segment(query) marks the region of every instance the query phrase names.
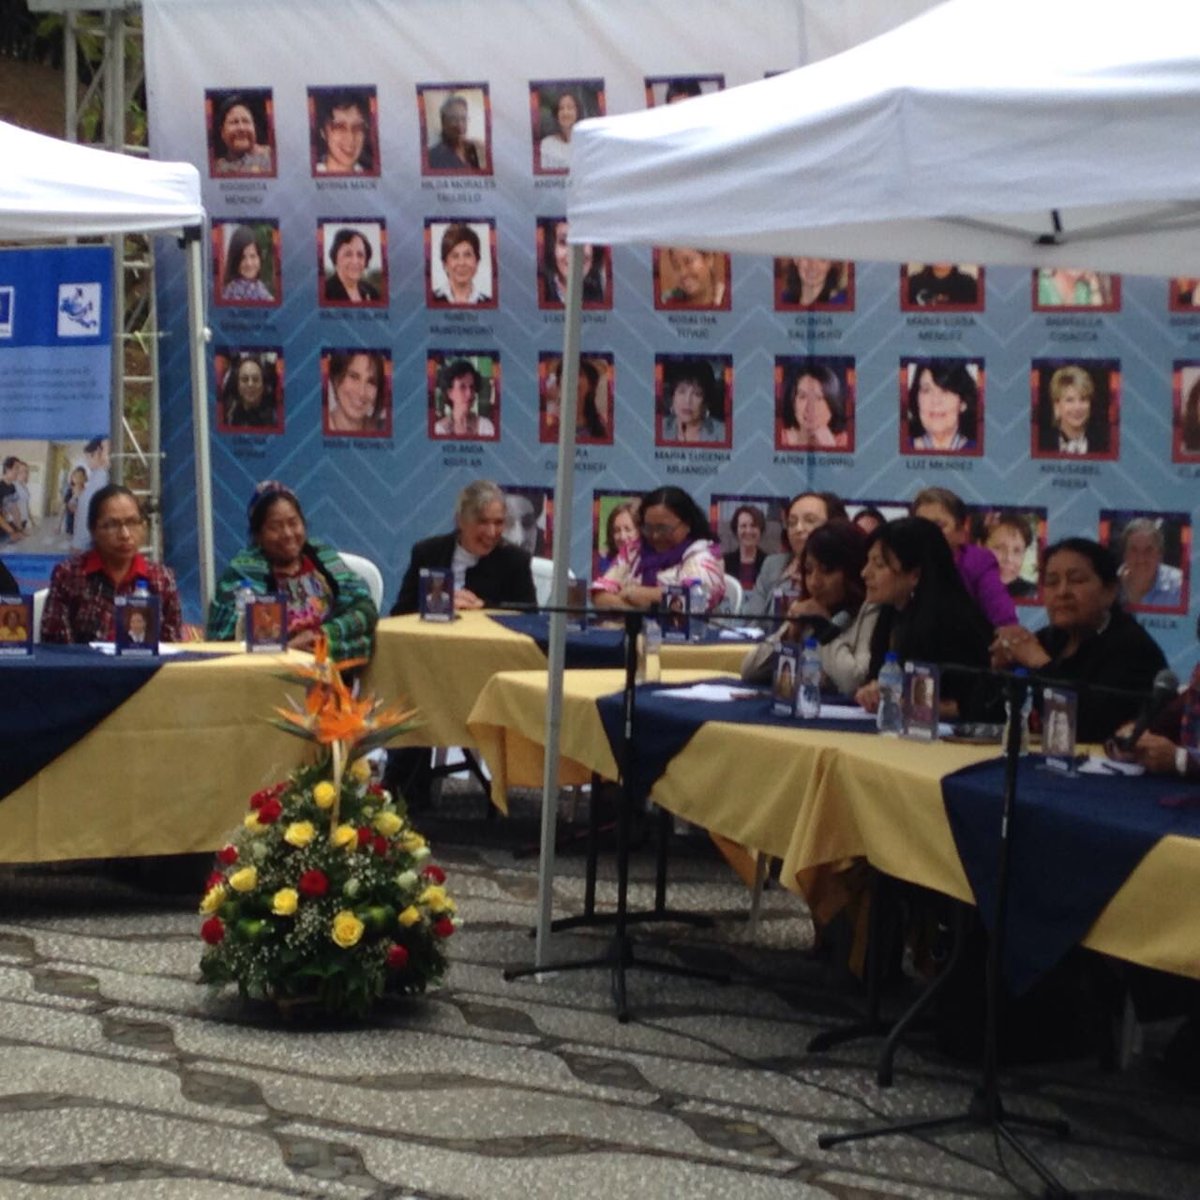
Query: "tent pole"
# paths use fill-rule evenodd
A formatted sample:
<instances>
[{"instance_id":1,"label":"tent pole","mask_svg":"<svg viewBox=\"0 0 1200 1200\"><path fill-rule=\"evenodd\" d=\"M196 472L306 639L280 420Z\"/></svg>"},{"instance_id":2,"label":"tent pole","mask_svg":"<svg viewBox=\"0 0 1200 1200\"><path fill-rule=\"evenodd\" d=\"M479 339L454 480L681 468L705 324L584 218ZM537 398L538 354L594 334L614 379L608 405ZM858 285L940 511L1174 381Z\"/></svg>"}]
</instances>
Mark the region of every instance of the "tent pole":
<instances>
[{"instance_id":1,"label":"tent pole","mask_svg":"<svg viewBox=\"0 0 1200 1200\"><path fill-rule=\"evenodd\" d=\"M555 531L548 656L549 683L546 707L546 725L539 869L538 874L538 913L534 964L541 966L548 961L552 914L552 885L554 872L559 782L559 755L566 634L565 606L570 561L576 402L579 361L584 245L571 245L568 271L562 364L559 383L560 402L558 456L554 498Z\"/></svg>"},{"instance_id":2,"label":"tent pole","mask_svg":"<svg viewBox=\"0 0 1200 1200\"><path fill-rule=\"evenodd\" d=\"M215 580L207 386L206 337L201 225L184 229L182 240L187 256L189 353L191 379L197 524L197 540L202 620L206 619L208 607L213 596Z\"/></svg>"}]
</instances>

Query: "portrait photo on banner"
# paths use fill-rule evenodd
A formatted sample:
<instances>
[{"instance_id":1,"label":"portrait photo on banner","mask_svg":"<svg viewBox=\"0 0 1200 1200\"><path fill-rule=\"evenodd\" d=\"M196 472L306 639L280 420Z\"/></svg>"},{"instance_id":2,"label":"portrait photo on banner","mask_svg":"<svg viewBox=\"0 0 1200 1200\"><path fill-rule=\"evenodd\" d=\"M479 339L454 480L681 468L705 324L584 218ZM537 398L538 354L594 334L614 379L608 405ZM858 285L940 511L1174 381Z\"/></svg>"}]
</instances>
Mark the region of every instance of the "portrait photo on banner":
<instances>
[{"instance_id":1,"label":"portrait photo on banner","mask_svg":"<svg viewBox=\"0 0 1200 1200\"><path fill-rule=\"evenodd\" d=\"M727 311L731 308L731 258L729 254L686 247L654 248L653 255L653 268L655 308L662 310Z\"/></svg>"},{"instance_id":2,"label":"portrait photo on banner","mask_svg":"<svg viewBox=\"0 0 1200 1200\"><path fill-rule=\"evenodd\" d=\"M855 304L854 284L855 270L853 262L808 257L774 258L773 276L774 307L776 311L853 311Z\"/></svg>"},{"instance_id":3,"label":"portrait photo on banner","mask_svg":"<svg viewBox=\"0 0 1200 1200\"><path fill-rule=\"evenodd\" d=\"M1013 600L1019 604L1037 604L1041 602L1039 565L1048 541L1048 515L1046 507L1002 506L968 504L970 539L991 551L998 563L1000 578Z\"/></svg>"},{"instance_id":4,"label":"portrait photo on banner","mask_svg":"<svg viewBox=\"0 0 1200 1200\"><path fill-rule=\"evenodd\" d=\"M552 557L554 504L552 487L539 485L518 485L504 484L503 488L505 499L505 522L503 536L506 541L523 549L533 557Z\"/></svg>"},{"instance_id":5,"label":"portrait photo on banner","mask_svg":"<svg viewBox=\"0 0 1200 1200\"><path fill-rule=\"evenodd\" d=\"M1099 541L1113 551L1119 562L1120 599L1124 606L1135 611L1174 613L1187 613L1189 601L1189 570L1192 548L1191 516L1185 512L1165 512L1101 509L1099 521Z\"/></svg>"},{"instance_id":6,"label":"portrait photo on banner","mask_svg":"<svg viewBox=\"0 0 1200 1200\"><path fill-rule=\"evenodd\" d=\"M211 89L205 91L205 120L209 159L209 175L215 178L274 177L277 173L272 89L263 87Z\"/></svg>"},{"instance_id":7,"label":"portrait photo on banner","mask_svg":"<svg viewBox=\"0 0 1200 1200\"><path fill-rule=\"evenodd\" d=\"M622 490L594 489L592 495L592 578L598 578L614 563L622 547L635 543L640 539L640 493Z\"/></svg>"},{"instance_id":8,"label":"portrait photo on banner","mask_svg":"<svg viewBox=\"0 0 1200 1200\"><path fill-rule=\"evenodd\" d=\"M984 268L974 264L936 263L904 263L900 269L900 306L902 311L922 311L932 309L951 312L983 312L985 301L985 287Z\"/></svg>"},{"instance_id":9,"label":"portrait photo on banner","mask_svg":"<svg viewBox=\"0 0 1200 1200\"><path fill-rule=\"evenodd\" d=\"M645 76L644 81L646 106L650 108L685 101L689 99L718 92L725 88L725 78L723 74L696 74L685 75Z\"/></svg>"},{"instance_id":10,"label":"portrait photo on banner","mask_svg":"<svg viewBox=\"0 0 1200 1200\"><path fill-rule=\"evenodd\" d=\"M982 456L983 450L985 373L983 360L975 358L906 358L900 362L900 452L905 455L943 455Z\"/></svg>"},{"instance_id":11,"label":"portrait photo on banner","mask_svg":"<svg viewBox=\"0 0 1200 1200\"><path fill-rule=\"evenodd\" d=\"M534 175L565 175L569 172L573 130L577 121L606 115L604 81L600 77L562 80L531 81L529 85Z\"/></svg>"},{"instance_id":12,"label":"portrait photo on banner","mask_svg":"<svg viewBox=\"0 0 1200 1200\"><path fill-rule=\"evenodd\" d=\"M326 348L321 350L322 412L322 432L327 436L375 437L386 438L392 435L392 363L390 350L354 348Z\"/></svg>"},{"instance_id":13,"label":"portrait photo on banner","mask_svg":"<svg viewBox=\"0 0 1200 1200\"><path fill-rule=\"evenodd\" d=\"M880 525L910 515L910 505L906 502L893 499L868 499L857 498L853 500L847 500L845 505L848 517L864 536L870 536Z\"/></svg>"},{"instance_id":14,"label":"portrait photo on banner","mask_svg":"<svg viewBox=\"0 0 1200 1200\"><path fill-rule=\"evenodd\" d=\"M612 445L614 436L615 380L614 354L610 353L585 352L580 355L575 416L576 443L583 445ZM541 351L538 356L539 442L554 443L558 441L562 416L562 402L560 385L562 373L562 357L552 351Z\"/></svg>"},{"instance_id":15,"label":"portrait photo on banner","mask_svg":"<svg viewBox=\"0 0 1200 1200\"><path fill-rule=\"evenodd\" d=\"M496 222L491 218L477 218L471 221L449 221L439 218L426 218L424 226L424 246L426 269L426 306L432 308L494 308L498 305L499 285Z\"/></svg>"},{"instance_id":16,"label":"portrait photo on banner","mask_svg":"<svg viewBox=\"0 0 1200 1200\"><path fill-rule=\"evenodd\" d=\"M1200 457L1200 360L1176 360L1173 365L1173 378L1172 459L1178 462L1194 461Z\"/></svg>"},{"instance_id":17,"label":"portrait photo on banner","mask_svg":"<svg viewBox=\"0 0 1200 1200\"><path fill-rule=\"evenodd\" d=\"M219 219L212 221L212 232L214 301L217 306L262 307L278 307L282 298L282 250L279 220L262 218L254 221Z\"/></svg>"},{"instance_id":18,"label":"portrait photo on banner","mask_svg":"<svg viewBox=\"0 0 1200 1200\"><path fill-rule=\"evenodd\" d=\"M819 357L776 356L774 373L776 417L775 424L775 449L783 451L849 452L854 450L855 363L852 357Z\"/></svg>"},{"instance_id":19,"label":"portrait photo on banner","mask_svg":"<svg viewBox=\"0 0 1200 1200\"><path fill-rule=\"evenodd\" d=\"M1168 282L1168 307L1170 312L1191 312L1200 306L1200 277L1173 277Z\"/></svg>"},{"instance_id":20,"label":"portrait photo on banner","mask_svg":"<svg viewBox=\"0 0 1200 1200\"><path fill-rule=\"evenodd\" d=\"M1033 359L1030 371L1032 407L1031 436L1033 458L1043 458L1116 460L1119 452L1120 362L1114 359Z\"/></svg>"},{"instance_id":21,"label":"portrait photo on banner","mask_svg":"<svg viewBox=\"0 0 1200 1200\"><path fill-rule=\"evenodd\" d=\"M463 351L432 349L427 354L428 435L431 439L493 441L500 437L500 351L467 350Z\"/></svg>"},{"instance_id":22,"label":"portrait photo on banner","mask_svg":"<svg viewBox=\"0 0 1200 1200\"><path fill-rule=\"evenodd\" d=\"M308 87L308 108L311 170L314 177L337 176L377 177L380 173L378 108L376 90L373 86L322 87Z\"/></svg>"},{"instance_id":23,"label":"portrait photo on banner","mask_svg":"<svg viewBox=\"0 0 1200 1200\"><path fill-rule=\"evenodd\" d=\"M427 176L469 175L489 176L493 173L491 147L491 115L489 91L487 82L417 84L416 92L421 142L421 172Z\"/></svg>"},{"instance_id":24,"label":"portrait photo on banner","mask_svg":"<svg viewBox=\"0 0 1200 1200\"><path fill-rule=\"evenodd\" d=\"M214 352L214 375L217 400L216 425L219 433L280 434L284 432L284 359L281 347L217 347Z\"/></svg>"},{"instance_id":25,"label":"portrait photo on banner","mask_svg":"<svg viewBox=\"0 0 1200 1200\"><path fill-rule=\"evenodd\" d=\"M712 493L709 506L710 525L719 542L726 573L739 579L745 589L752 588L766 557L784 550L784 515L790 498L778 496Z\"/></svg>"},{"instance_id":26,"label":"portrait photo on banner","mask_svg":"<svg viewBox=\"0 0 1200 1200\"><path fill-rule=\"evenodd\" d=\"M343 307L386 308L388 303L387 225L383 218L318 218L317 240L319 304L326 307Z\"/></svg>"},{"instance_id":27,"label":"portrait photo on banner","mask_svg":"<svg viewBox=\"0 0 1200 1200\"><path fill-rule=\"evenodd\" d=\"M732 445L733 412L733 355L699 355L657 354L655 358L655 378L656 446L702 446L728 448Z\"/></svg>"},{"instance_id":28,"label":"portrait photo on banner","mask_svg":"<svg viewBox=\"0 0 1200 1200\"><path fill-rule=\"evenodd\" d=\"M568 223L565 217L539 217L536 222L536 260L538 264L538 305L540 309L562 309L565 303L570 249L568 241ZM612 309L612 279L609 247L585 244L583 250L583 264L582 305L587 310Z\"/></svg>"},{"instance_id":29,"label":"portrait photo on banner","mask_svg":"<svg viewBox=\"0 0 1200 1200\"><path fill-rule=\"evenodd\" d=\"M1040 268L1032 272L1032 306L1034 311L1051 311L1116 312L1120 310L1121 300L1120 275L1075 268Z\"/></svg>"}]
</instances>

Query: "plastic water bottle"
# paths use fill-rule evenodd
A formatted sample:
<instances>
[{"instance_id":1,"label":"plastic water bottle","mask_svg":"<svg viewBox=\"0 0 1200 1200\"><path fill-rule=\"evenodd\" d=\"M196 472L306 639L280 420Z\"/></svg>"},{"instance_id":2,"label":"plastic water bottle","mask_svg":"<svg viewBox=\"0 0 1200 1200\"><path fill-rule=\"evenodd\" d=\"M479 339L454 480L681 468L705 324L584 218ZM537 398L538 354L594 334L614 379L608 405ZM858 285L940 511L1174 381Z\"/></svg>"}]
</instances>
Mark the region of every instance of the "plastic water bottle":
<instances>
[{"instance_id":1,"label":"plastic water bottle","mask_svg":"<svg viewBox=\"0 0 1200 1200\"><path fill-rule=\"evenodd\" d=\"M821 701L820 697L821 663L817 640L811 637L805 640L800 660L797 700L797 712L802 719L816 719L820 714Z\"/></svg>"},{"instance_id":2,"label":"plastic water bottle","mask_svg":"<svg viewBox=\"0 0 1200 1200\"><path fill-rule=\"evenodd\" d=\"M254 594L252 586L248 580L242 579L235 591L235 608L236 614L234 640L239 643L245 643L246 637L246 617L247 601Z\"/></svg>"},{"instance_id":3,"label":"plastic water bottle","mask_svg":"<svg viewBox=\"0 0 1200 1200\"><path fill-rule=\"evenodd\" d=\"M1025 755L1029 753L1029 731L1030 721L1033 705L1033 689L1028 680L1028 669L1018 667L1012 673L1026 681L1020 714L1020 754ZM1011 700L1005 700L1006 720L1003 747L1007 750L1009 735L1008 726L1012 719Z\"/></svg>"},{"instance_id":4,"label":"plastic water bottle","mask_svg":"<svg viewBox=\"0 0 1200 1200\"><path fill-rule=\"evenodd\" d=\"M698 583L692 583L689 588L689 640L693 642L699 642L704 640L706 625L703 619L706 609L705 591L702 585Z\"/></svg>"},{"instance_id":5,"label":"plastic water bottle","mask_svg":"<svg viewBox=\"0 0 1200 1200\"><path fill-rule=\"evenodd\" d=\"M139 578L135 581L134 590L134 596L140 599L148 598L150 594L148 582L144 579Z\"/></svg>"},{"instance_id":6,"label":"plastic water bottle","mask_svg":"<svg viewBox=\"0 0 1200 1200\"><path fill-rule=\"evenodd\" d=\"M878 676L879 698L877 713L877 730L885 736L898 736L903 732L904 724L902 702L903 698L904 676L895 652L889 651L886 655Z\"/></svg>"}]
</instances>

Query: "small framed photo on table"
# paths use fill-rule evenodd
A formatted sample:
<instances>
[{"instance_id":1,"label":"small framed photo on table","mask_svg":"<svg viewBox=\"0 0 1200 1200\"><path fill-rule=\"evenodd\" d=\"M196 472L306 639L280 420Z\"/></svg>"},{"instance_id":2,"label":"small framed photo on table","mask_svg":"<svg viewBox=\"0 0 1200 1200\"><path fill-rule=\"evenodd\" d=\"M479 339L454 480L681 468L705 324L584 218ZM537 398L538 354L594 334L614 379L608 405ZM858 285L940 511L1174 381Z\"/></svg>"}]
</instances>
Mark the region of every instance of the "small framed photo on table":
<instances>
[{"instance_id":1,"label":"small framed photo on table","mask_svg":"<svg viewBox=\"0 0 1200 1200\"><path fill-rule=\"evenodd\" d=\"M932 741L937 739L939 726L940 672L937 665L917 662L906 662L904 668L905 685L904 690L905 736L915 740Z\"/></svg>"},{"instance_id":2,"label":"small framed photo on table","mask_svg":"<svg viewBox=\"0 0 1200 1200\"><path fill-rule=\"evenodd\" d=\"M588 581L584 579L569 579L567 583L566 598L566 606L570 611L567 615L566 628L570 631L581 632L586 629L588 621L587 609L589 596Z\"/></svg>"},{"instance_id":3,"label":"small framed photo on table","mask_svg":"<svg viewBox=\"0 0 1200 1200\"><path fill-rule=\"evenodd\" d=\"M287 618L286 597L276 594L261 596L248 596L246 603L246 650L251 653L281 652L287 648Z\"/></svg>"},{"instance_id":4,"label":"small framed photo on table","mask_svg":"<svg viewBox=\"0 0 1200 1200\"><path fill-rule=\"evenodd\" d=\"M0 657L18 657L31 655L33 651L33 597L26 595L0 595Z\"/></svg>"},{"instance_id":5,"label":"small framed photo on table","mask_svg":"<svg viewBox=\"0 0 1200 1200\"><path fill-rule=\"evenodd\" d=\"M781 716L795 716L795 709L799 656L799 647L794 643L782 643L779 647L773 682L773 714Z\"/></svg>"},{"instance_id":6,"label":"small framed photo on table","mask_svg":"<svg viewBox=\"0 0 1200 1200\"><path fill-rule=\"evenodd\" d=\"M661 612L662 638L664 642L685 642L689 641L690 625L690 597L688 588L682 585L667 585L662 587Z\"/></svg>"},{"instance_id":7,"label":"small framed photo on table","mask_svg":"<svg viewBox=\"0 0 1200 1200\"><path fill-rule=\"evenodd\" d=\"M452 572L447 569L435 568L421 568L419 576L419 611L421 620L439 622L451 622L454 616L454 602L453 598L454 584Z\"/></svg>"},{"instance_id":8,"label":"small framed photo on table","mask_svg":"<svg viewBox=\"0 0 1200 1200\"><path fill-rule=\"evenodd\" d=\"M1075 767L1077 728L1077 697L1075 691L1059 688L1046 688L1043 692L1042 717L1042 750L1046 769L1073 774Z\"/></svg>"},{"instance_id":9,"label":"small framed photo on table","mask_svg":"<svg viewBox=\"0 0 1200 1200\"><path fill-rule=\"evenodd\" d=\"M136 594L129 596L117 596L114 601L115 613L115 651L117 655L150 657L159 654L159 597L147 594Z\"/></svg>"}]
</instances>

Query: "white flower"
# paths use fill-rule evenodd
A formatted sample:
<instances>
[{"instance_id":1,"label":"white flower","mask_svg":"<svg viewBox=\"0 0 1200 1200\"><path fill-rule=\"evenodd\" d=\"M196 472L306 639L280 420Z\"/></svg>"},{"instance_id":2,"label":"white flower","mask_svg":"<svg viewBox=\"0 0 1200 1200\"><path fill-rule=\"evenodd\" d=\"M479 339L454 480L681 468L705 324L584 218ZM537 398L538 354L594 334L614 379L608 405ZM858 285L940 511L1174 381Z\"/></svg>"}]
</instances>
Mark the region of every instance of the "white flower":
<instances>
[{"instance_id":1,"label":"white flower","mask_svg":"<svg viewBox=\"0 0 1200 1200\"><path fill-rule=\"evenodd\" d=\"M418 882L418 876L416 872L411 870L407 870L396 876L395 882L399 888L406 890L410 889L416 886Z\"/></svg>"},{"instance_id":2,"label":"white flower","mask_svg":"<svg viewBox=\"0 0 1200 1200\"><path fill-rule=\"evenodd\" d=\"M250 844L250 856L259 862L264 861L268 854L268 845L262 841L256 841Z\"/></svg>"},{"instance_id":3,"label":"white flower","mask_svg":"<svg viewBox=\"0 0 1200 1200\"><path fill-rule=\"evenodd\" d=\"M357 896L361 888L360 880L356 877L350 877L343 887L343 894L349 898L353 898Z\"/></svg>"},{"instance_id":4,"label":"white flower","mask_svg":"<svg viewBox=\"0 0 1200 1200\"><path fill-rule=\"evenodd\" d=\"M411 856L414 862L420 863L426 860L431 856L431 852L428 846L422 846L412 852Z\"/></svg>"}]
</instances>

